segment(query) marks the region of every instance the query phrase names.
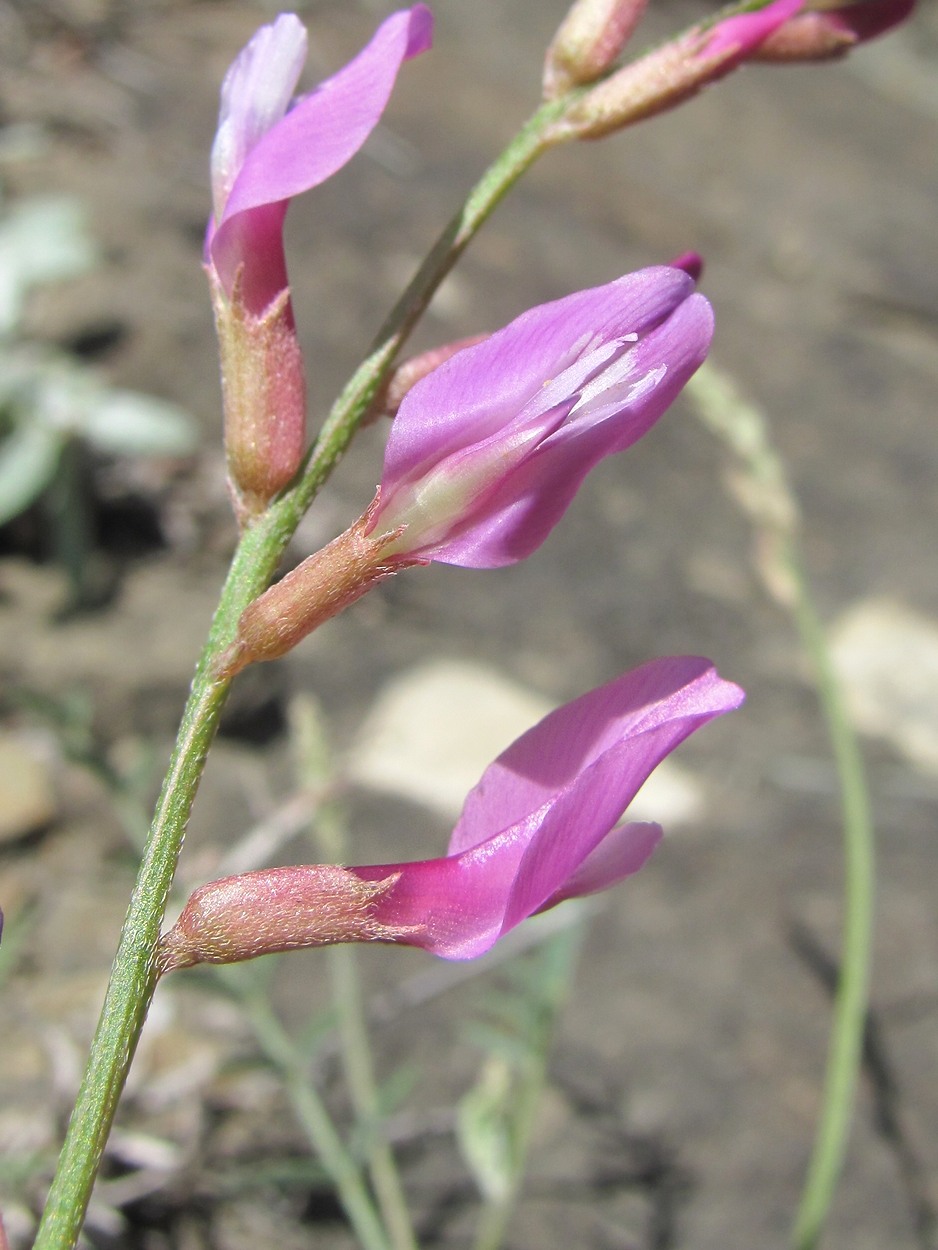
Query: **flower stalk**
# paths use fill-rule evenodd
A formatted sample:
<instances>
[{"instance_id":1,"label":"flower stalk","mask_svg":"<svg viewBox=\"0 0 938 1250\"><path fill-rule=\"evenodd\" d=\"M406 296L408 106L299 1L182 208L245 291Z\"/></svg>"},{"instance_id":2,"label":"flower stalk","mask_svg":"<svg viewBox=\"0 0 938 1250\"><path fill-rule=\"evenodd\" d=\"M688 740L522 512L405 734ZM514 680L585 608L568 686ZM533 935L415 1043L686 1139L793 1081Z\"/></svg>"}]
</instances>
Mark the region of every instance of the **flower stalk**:
<instances>
[{"instance_id":1,"label":"flower stalk","mask_svg":"<svg viewBox=\"0 0 938 1250\"><path fill-rule=\"evenodd\" d=\"M373 506L347 530L320 551L309 557L251 603L241 616L235 640L216 660L217 675L228 680L251 663L280 658L311 632L349 606L390 575L422 561L392 552L401 531L400 527L370 535Z\"/></svg>"},{"instance_id":2,"label":"flower stalk","mask_svg":"<svg viewBox=\"0 0 938 1250\"><path fill-rule=\"evenodd\" d=\"M76 1244L115 1113L156 984L156 952L166 903L205 761L230 685L230 677L218 674L218 658L233 643L241 614L267 587L300 520L342 456L399 351L440 285L468 244L525 170L548 148L546 129L564 105L560 100L540 109L486 172L436 244L385 323L370 354L340 394L312 450L304 474L242 533L199 661L130 902L88 1062L36 1238L34 1250L69 1250Z\"/></svg>"}]
</instances>

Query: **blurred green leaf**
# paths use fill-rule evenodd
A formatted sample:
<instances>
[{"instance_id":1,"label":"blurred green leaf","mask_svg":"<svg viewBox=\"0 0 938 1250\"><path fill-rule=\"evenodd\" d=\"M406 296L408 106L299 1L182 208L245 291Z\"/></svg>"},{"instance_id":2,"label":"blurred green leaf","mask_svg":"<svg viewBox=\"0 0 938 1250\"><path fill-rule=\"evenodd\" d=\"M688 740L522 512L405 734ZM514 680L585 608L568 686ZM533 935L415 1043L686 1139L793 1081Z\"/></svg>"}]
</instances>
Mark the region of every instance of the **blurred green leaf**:
<instances>
[{"instance_id":1,"label":"blurred green leaf","mask_svg":"<svg viewBox=\"0 0 938 1250\"><path fill-rule=\"evenodd\" d=\"M0 223L0 333L8 334L15 328L21 316L23 299L30 287L75 276L92 267L97 259L97 253L85 227L84 215L77 201L66 197L34 197L13 205Z\"/></svg>"},{"instance_id":2,"label":"blurred green leaf","mask_svg":"<svg viewBox=\"0 0 938 1250\"><path fill-rule=\"evenodd\" d=\"M88 403L81 417L80 431L95 448L111 454L126 455L184 455L193 451L196 444L196 432L189 416L179 408L171 403L136 392L120 390L102 391L92 403Z\"/></svg>"},{"instance_id":3,"label":"blurred green leaf","mask_svg":"<svg viewBox=\"0 0 938 1250\"><path fill-rule=\"evenodd\" d=\"M312 1060L337 1027L337 1012L332 1006L312 1013L296 1038L296 1050L308 1060ZM272 967L276 968L275 962L270 960Z\"/></svg>"},{"instance_id":4,"label":"blurred green leaf","mask_svg":"<svg viewBox=\"0 0 938 1250\"><path fill-rule=\"evenodd\" d=\"M536 1047L531 1038L513 1031L509 1032L482 1020L468 1021L465 1027L465 1033L468 1040L478 1048L514 1068L519 1069L528 1062L536 1051Z\"/></svg>"},{"instance_id":5,"label":"blurred green leaf","mask_svg":"<svg viewBox=\"0 0 938 1250\"><path fill-rule=\"evenodd\" d=\"M0 526L19 514L36 500L54 479L62 450L66 439L62 432L42 424L20 425L0 443Z\"/></svg>"},{"instance_id":6,"label":"blurred green leaf","mask_svg":"<svg viewBox=\"0 0 938 1250\"><path fill-rule=\"evenodd\" d=\"M397 1067L382 1083L378 1091L378 1114L383 1119L387 1119L403 1105L417 1086L419 1075L418 1067L410 1062Z\"/></svg>"},{"instance_id":7,"label":"blurred green leaf","mask_svg":"<svg viewBox=\"0 0 938 1250\"><path fill-rule=\"evenodd\" d=\"M457 1139L462 1156L484 1198L491 1203L503 1202L512 1191L516 1165L512 1129L513 1081L510 1066L499 1058L490 1058L483 1065L477 1083L460 1101L457 1107Z\"/></svg>"}]
</instances>

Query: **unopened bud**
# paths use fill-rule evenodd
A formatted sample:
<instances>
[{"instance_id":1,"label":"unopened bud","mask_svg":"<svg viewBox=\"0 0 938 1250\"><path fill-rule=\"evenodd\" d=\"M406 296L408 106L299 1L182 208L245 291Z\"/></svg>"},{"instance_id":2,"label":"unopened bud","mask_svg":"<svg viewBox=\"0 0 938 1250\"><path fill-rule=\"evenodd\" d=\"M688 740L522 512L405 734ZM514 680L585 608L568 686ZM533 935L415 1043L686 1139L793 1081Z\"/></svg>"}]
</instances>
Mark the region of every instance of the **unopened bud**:
<instances>
[{"instance_id":1,"label":"unopened bud","mask_svg":"<svg viewBox=\"0 0 938 1250\"><path fill-rule=\"evenodd\" d=\"M765 62L791 62L833 59L847 54L857 44L881 35L909 16L915 7L915 0L861 0L857 3L842 5L817 0L812 11L796 15L775 32L757 49L753 59Z\"/></svg>"},{"instance_id":2,"label":"unopened bud","mask_svg":"<svg viewBox=\"0 0 938 1250\"><path fill-rule=\"evenodd\" d=\"M212 279L212 294L220 351L225 430L225 444L229 478L240 521L258 514L294 477L302 462L306 444L306 405L303 360L294 325L288 288L284 290L259 314L251 313L240 297L240 281L236 281L230 300L217 280Z\"/></svg>"},{"instance_id":3,"label":"unopened bud","mask_svg":"<svg viewBox=\"0 0 938 1250\"><path fill-rule=\"evenodd\" d=\"M160 940L157 958L159 975L200 963L229 964L272 953L347 942L394 941L406 936L409 930L384 925L374 917L376 904L395 884L401 873L392 871L383 880L365 881L343 867L330 865L300 865L261 870L224 878L198 888L190 897L175 925Z\"/></svg>"},{"instance_id":4,"label":"unopened bud","mask_svg":"<svg viewBox=\"0 0 938 1250\"><path fill-rule=\"evenodd\" d=\"M834 59L847 53L857 42L856 36L831 22L826 14L808 13L797 16L770 36L754 55L753 59L765 63L785 63Z\"/></svg>"},{"instance_id":5,"label":"unopened bud","mask_svg":"<svg viewBox=\"0 0 938 1250\"><path fill-rule=\"evenodd\" d=\"M689 46L683 41L665 46L624 68L589 92L564 115L555 128L558 137L600 138L673 107L694 94L712 77L709 64L694 55L699 48L699 39Z\"/></svg>"},{"instance_id":6,"label":"unopened bud","mask_svg":"<svg viewBox=\"0 0 938 1250\"><path fill-rule=\"evenodd\" d=\"M219 678L229 679L251 663L276 659L287 653L316 628L349 606L389 575L424 561L403 555L391 555L389 549L401 533L400 529L383 529L376 535L368 535L378 502L377 496L366 513L323 549L309 557L256 599L241 615L234 643L219 658L216 671Z\"/></svg>"},{"instance_id":7,"label":"unopened bud","mask_svg":"<svg viewBox=\"0 0 938 1250\"><path fill-rule=\"evenodd\" d=\"M675 107L751 58L756 48L803 6L804 0L774 0L763 8L726 17L712 25L698 24L673 40L622 69L587 92L568 109L554 127L549 139L558 142L573 138L596 139Z\"/></svg>"},{"instance_id":8,"label":"unopened bud","mask_svg":"<svg viewBox=\"0 0 938 1250\"><path fill-rule=\"evenodd\" d=\"M613 65L637 26L647 6L647 0L576 0L553 39L546 56L544 74L544 99L554 99L576 86L596 81Z\"/></svg>"}]
</instances>

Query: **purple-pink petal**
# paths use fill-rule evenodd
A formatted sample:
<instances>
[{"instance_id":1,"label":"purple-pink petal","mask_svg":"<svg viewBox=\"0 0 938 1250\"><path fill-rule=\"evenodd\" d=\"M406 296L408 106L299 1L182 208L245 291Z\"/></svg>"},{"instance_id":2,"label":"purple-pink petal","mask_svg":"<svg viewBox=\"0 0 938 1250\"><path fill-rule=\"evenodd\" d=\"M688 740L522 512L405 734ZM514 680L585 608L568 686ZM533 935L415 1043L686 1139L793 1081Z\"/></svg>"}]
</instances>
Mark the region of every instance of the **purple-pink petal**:
<instances>
[{"instance_id":1,"label":"purple-pink petal","mask_svg":"<svg viewBox=\"0 0 938 1250\"><path fill-rule=\"evenodd\" d=\"M756 48L786 21L804 8L805 0L773 0L773 2L753 11L735 15L718 22L708 33L708 37L699 54L707 58L727 57L727 63L725 67L727 71L750 55Z\"/></svg>"},{"instance_id":2,"label":"purple-pink petal","mask_svg":"<svg viewBox=\"0 0 938 1250\"><path fill-rule=\"evenodd\" d=\"M681 271L661 265L630 274L603 286L584 290L527 311L482 342L455 355L410 390L394 420L386 449L382 487L386 499L403 483L413 481L446 456L468 444L478 442L505 427L549 381L578 358L588 345L643 333L666 318L694 289L693 279Z\"/></svg>"},{"instance_id":3,"label":"purple-pink petal","mask_svg":"<svg viewBox=\"0 0 938 1250\"><path fill-rule=\"evenodd\" d=\"M370 42L354 59L310 93L300 98L279 122L264 134L248 153L225 208L225 218L264 204L292 198L329 178L358 151L376 125L388 101L401 63L430 46L431 16L424 5L419 6L393 14L378 29Z\"/></svg>"},{"instance_id":4,"label":"purple-pink petal","mask_svg":"<svg viewBox=\"0 0 938 1250\"><path fill-rule=\"evenodd\" d=\"M663 830L659 824L647 822L630 822L616 827L608 834L556 892L549 897L539 910L546 910L570 898L584 897L610 888L642 868L663 837Z\"/></svg>"},{"instance_id":5,"label":"purple-pink petal","mask_svg":"<svg viewBox=\"0 0 938 1250\"><path fill-rule=\"evenodd\" d=\"M238 265L250 256L250 250L264 235L251 220L259 210L277 210L264 223L265 229L274 224L277 240L289 199L328 179L359 150L379 120L403 61L426 49L430 43L433 22L428 8L419 4L390 16L378 29L370 43L351 62L309 94L304 96L264 133L256 135L231 186L220 220L210 225L206 248L225 289L230 290ZM246 298L249 306L261 306L283 289L285 274L281 263L272 282L264 272L245 274L245 280L252 288ZM259 75L255 67L246 77L255 84Z\"/></svg>"},{"instance_id":6,"label":"purple-pink petal","mask_svg":"<svg viewBox=\"0 0 938 1250\"><path fill-rule=\"evenodd\" d=\"M468 797L445 858L405 864L353 868L360 879L378 880L399 872L398 880L376 905L375 920L396 930L411 929L401 940L455 960L483 954L502 934L535 912L562 899L604 888L641 867L659 837L657 826L631 825L615 831L622 814L654 767L688 735L711 718L738 706L744 696L737 686L721 680L709 662L692 656L656 660L553 712L509 748L488 769Z\"/></svg>"},{"instance_id":7,"label":"purple-pink petal","mask_svg":"<svg viewBox=\"0 0 938 1250\"><path fill-rule=\"evenodd\" d=\"M877 37L909 17L915 8L916 0L859 0L859 2L825 13L824 17L833 26L854 37L859 41L864 41Z\"/></svg>"},{"instance_id":8,"label":"purple-pink petal","mask_svg":"<svg viewBox=\"0 0 938 1250\"><path fill-rule=\"evenodd\" d=\"M692 656L658 658L555 709L508 747L484 772L479 782L468 795L447 849L452 854L478 844L494 833L493 824L503 828L551 801L608 750L664 721L691 712L727 710L719 699L728 693L735 698L739 689L720 679L708 660Z\"/></svg>"},{"instance_id":9,"label":"purple-pink petal","mask_svg":"<svg viewBox=\"0 0 938 1250\"><path fill-rule=\"evenodd\" d=\"M271 23L260 28L229 68L222 85L219 121L211 158L214 216L220 219L235 180L248 154L261 137L283 118L291 101L307 56L307 31L295 14L284 13Z\"/></svg>"},{"instance_id":10,"label":"purple-pink petal","mask_svg":"<svg viewBox=\"0 0 938 1250\"><path fill-rule=\"evenodd\" d=\"M658 420L705 357L714 325L708 301L694 292L693 277L679 269L661 265L528 311L501 331L455 355L414 386L402 402L389 437L373 530L389 532L401 527L398 550L407 556L473 567L495 567L519 561L538 547L566 510L586 474L601 458L629 447Z\"/></svg>"},{"instance_id":11,"label":"purple-pink petal","mask_svg":"<svg viewBox=\"0 0 938 1250\"><path fill-rule=\"evenodd\" d=\"M525 558L540 546L564 514L589 471L605 456L623 451L644 435L666 411L705 357L713 326L711 307L702 296L692 295L661 325L627 351L633 367L625 395L616 387L582 413L575 406L567 420L545 439L514 471L505 476L445 540L421 551L424 556L446 563L483 568L500 567Z\"/></svg>"}]
</instances>

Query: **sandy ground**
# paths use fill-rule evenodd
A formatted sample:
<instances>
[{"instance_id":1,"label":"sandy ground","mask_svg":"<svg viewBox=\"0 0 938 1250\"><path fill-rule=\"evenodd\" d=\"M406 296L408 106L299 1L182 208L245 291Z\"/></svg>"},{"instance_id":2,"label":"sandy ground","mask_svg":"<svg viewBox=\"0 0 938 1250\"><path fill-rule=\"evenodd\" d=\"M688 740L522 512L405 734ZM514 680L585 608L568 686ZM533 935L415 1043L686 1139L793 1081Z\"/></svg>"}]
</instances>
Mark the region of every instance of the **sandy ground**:
<instances>
[{"instance_id":1,"label":"sandy ground","mask_svg":"<svg viewBox=\"0 0 938 1250\"><path fill-rule=\"evenodd\" d=\"M767 597L754 567L749 528L723 486L724 455L680 403L641 446L597 471L547 545L524 565L504 572L417 571L376 593L278 665L240 680L196 812L180 875L188 885L210 878L250 833L296 799L286 726L297 695L320 699L342 760L358 778L350 802L355 860L421 857L444 847L456 777L418 753L457 724L460 753L490 759L512 725L656 653L703 652L748 690L747 708L688 743L657 802L671 835L644 873L596 907L559 1035L512 1246L720 1250L783 1245L803 1176L822 1079L841 886L838 798L824 730L789 617ZM937 1028L938 579L934 577L938 460L936 424L938 11L926 2L907 29L835 68L752 69L633 134L551 155L499 211L426 318L421 345L497 326L527 306L695 247L704 253L718 327L714 356L768 412L803 506L805 553L821 613L832 629L865 738L880 842L873 1041L845 1172L825 1244L832 1250L921 1250L938 1245ZM0 806L18 812L0 845L0 899L8 919L0 1024L0 1191L14 1248L28 1244L93 1024L132 874L133 838L104 787L70 758L65 737L18 696L91 699L86 750L155 786L233 539L223 487L211 321L199 260L218 83L231 56L272 9L259 3L48 0L0 5L0 119L40 127L35 156L3 166L8 196L60 190L80 196L106 260L94 274L35 299L29 317L38 338L82 347L114 379L182 403L204 431L199 454L189 462L99 467L101 564L113 592L98 611L62 618L63 576L43 555L42 522L31 517L2 534L0 621L5 702ZM398 288L462 194L537 99L540 55L564 6L530 0L438 1L436 50L406 71L385 122L361 159L290 212L291 272L317 413L342 384ZM302 1139L237 1010L195 974L160 989L90 1226L94 1244L121 1247L350 1246L327 1190L303 1165ZM467 1245L472 1201L452 1141L452 1104L474 1081L481 1058L460 1023L484 1001L484 983L410 951L367 951L365 973L383 1011L377 1037L383 1076L410 1064L422 1078L409 1104L391 1120L427 1245ZM332 536L365 506L379 471L382 430L371 431L343 465L295 540L296 557ZM311 4L314 73L334 68L365 39L382 4ZM295 1022L323 999L323 964L313 953L279 961L274 995ZM403 765L374 739L397 742L419 699L430 730ZM295 822L265 849L283 862L310 856ZM693 10L659 0L648 22L655 35L679 26Z\"/></svg>"}]
</instances>

